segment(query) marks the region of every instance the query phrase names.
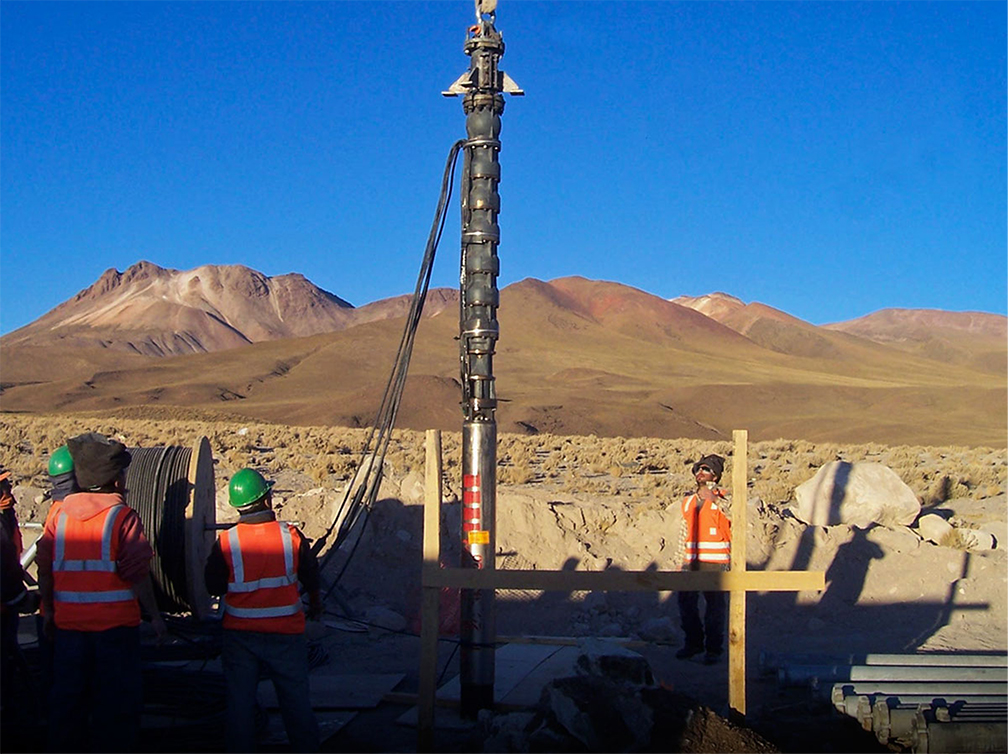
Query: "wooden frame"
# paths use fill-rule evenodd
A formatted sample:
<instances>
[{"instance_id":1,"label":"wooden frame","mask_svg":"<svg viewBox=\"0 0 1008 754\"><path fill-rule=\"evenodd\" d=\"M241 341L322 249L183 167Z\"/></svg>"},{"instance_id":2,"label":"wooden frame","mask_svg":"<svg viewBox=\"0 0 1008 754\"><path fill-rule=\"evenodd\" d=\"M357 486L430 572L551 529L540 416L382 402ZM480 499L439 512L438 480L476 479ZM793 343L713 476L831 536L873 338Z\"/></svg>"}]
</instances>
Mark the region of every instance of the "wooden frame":
<instances>
[{"instance_id":1,"label":"wooden frame","mask_svg":"<svg viewBox=\"0 0 1008 754\"><path fill-rule=\"evenodd\" d=\"M727 591L730 595L728 633L729 704L736 716L744 717L746 668L745 613L747 592L823 590L825 585L824 573L820 571L746 571L747 492L747 430L734 430L732 552L731 570L725 572L587 571L555 571L442 568L440 564L440 510L442 494L441 481L442 474L440 430L428 430L426 436L426 468L422 571L421 646L418 698L418 750L432 751L436 685L439 594L440 588L493 589L564 591Z\"/></svg>"}]
</instances>

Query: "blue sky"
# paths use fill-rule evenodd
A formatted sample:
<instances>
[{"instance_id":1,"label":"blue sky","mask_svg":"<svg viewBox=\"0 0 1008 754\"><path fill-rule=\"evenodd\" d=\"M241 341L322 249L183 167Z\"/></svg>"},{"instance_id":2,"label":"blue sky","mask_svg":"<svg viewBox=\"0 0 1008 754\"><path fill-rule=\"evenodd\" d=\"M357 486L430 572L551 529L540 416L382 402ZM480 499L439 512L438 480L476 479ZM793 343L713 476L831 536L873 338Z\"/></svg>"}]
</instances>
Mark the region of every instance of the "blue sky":
<instances>
[{"instance_id":1,"label":"blue sky","mask_svg":"<svg viewBox=\"0 0 1008 754\"><path fill-rule=\"evenodd\" d=\"M1006 198L1006 3L537 2L500 0L496 22L508 46L501 66L528 92L507 102L502 135L501 287L521 279L574 275L619 281L665 297L720 291L773 306L817 324L851 319L888 306L1006 313L1008 269ZM468 66L461 44L474 13L471 0L446 2L0 3L0 333L23 326L92 283L108 267L124 269L142 258L175 269L238 262L272 275L296 271L356 305L413 290L449 146L465 134L461 101L440 95ZM434 273L433 286L458 285L457 191Z\"/></svg>"}]
</instances>

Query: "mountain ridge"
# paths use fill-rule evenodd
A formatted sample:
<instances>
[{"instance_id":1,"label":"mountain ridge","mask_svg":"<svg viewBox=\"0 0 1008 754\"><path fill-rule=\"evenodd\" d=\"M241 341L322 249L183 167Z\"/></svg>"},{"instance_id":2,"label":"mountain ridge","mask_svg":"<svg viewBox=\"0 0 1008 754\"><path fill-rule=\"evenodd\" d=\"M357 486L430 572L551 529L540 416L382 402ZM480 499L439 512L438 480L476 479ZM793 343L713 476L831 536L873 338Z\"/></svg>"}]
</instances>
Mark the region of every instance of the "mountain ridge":
<instances>
[{"instance_id":1,"label":"mountain ridge","mask_svg":"<svg viewBox=\"0 0 1008 754\"><path fill-rule=\"evenodd\" d=\"M723 293L705 315L701 296L680 304L619 283L574 276L547 282L529 278L502 288L499 315L501 334L495 359L501 431L632 436L725 438L737 427L747 427L752 437L924 444L1004 444L1008 345L985 329L953 321L955 354L935 357L927 349L896 347L861 335L816 326L757 302L749 304ZM122 345L148 333L117 330L99 322L117 311L168 318L159 268L103 275L74 308L52 310L52 325L70 310L90 339L46 338L22 328L20 341L3 336L2 410L35 412L185 409L290 423L364 425L374 417L412 297L399 296L356 307L341 307L337 330L251 342L242 330L238 346L174 354L163 351L159 359ZM457 291L432 289L420 325L398 422L401 427L451 429L459 423ZM231 308L206 293L215 275L204 266L193 299L206 308L182 307L197 323L226 329ZM272 313L278 283L244 274L246 298ZM116 291L136 291L142 281L149 295L123 300ZM266 324L283 321L260 314Z\"/></svg>"}]
</instances>

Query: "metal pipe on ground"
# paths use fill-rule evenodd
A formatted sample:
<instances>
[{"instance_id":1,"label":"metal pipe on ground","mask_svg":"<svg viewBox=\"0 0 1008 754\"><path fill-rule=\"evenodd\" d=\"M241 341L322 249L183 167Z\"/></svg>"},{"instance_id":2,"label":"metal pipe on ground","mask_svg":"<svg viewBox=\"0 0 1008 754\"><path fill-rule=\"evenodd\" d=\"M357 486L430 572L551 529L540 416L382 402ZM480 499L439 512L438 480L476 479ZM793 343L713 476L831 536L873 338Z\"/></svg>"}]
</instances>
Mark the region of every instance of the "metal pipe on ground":
<instances>
[{"instance_id":1,"label":"metal pipe on ground","mask_svg":"<svg viewBox=\"0 0 1008 754\"><path fill-rule=\"evenodd\" d=\"M915 724L913 748L915 752L934 752L971 754L977 752L1005 752L1008 747L1005 742L1008 737L1008 721L988 721L940 722L927 719L925 712L919 711L915 720Z\"/></svg>"},{"instance_id":2,"label":"metal pipe on ground","mask_svg":"<svg viewBox=\"0 0 1008 754\"><path fill-rule=\"evenodd\" d=\"M854 682L907 681L954 682L995 682L1008 683L1008 668L992 667L949 667L866 665L790 665L778 669L778 681L781 686L799 686L815 682L819 683L845 681Z\"/></svg>"},{"instance_id":3,"label":"metal pipe on ground","mask_svg":"<svg viewBox=\"0 0 1008 754\"><path fill-rule=\"evenodd\" d=\"M884 694L843 695L842 690L838 697L834 697L833 704L839 713L852 717L858 717L858 701L863 698L873 705L881 701L891 707L900 706L907 706L915 709L921 705L928 707L946 706L950 708L966 704L975 705L1002 705L1008 702L1008 697L1005 693L988 695L967 695L909 694L890 695Z\"/></svg>"},{"instance_id":4,"label":"metal pipe on ground","mask_svg":"<svg viewBox=\"0 0 1008 754\"><path fill-rule=\"evenodd\" d=\"M960 682L862 681L854 683L848 682L822 685L811 689L813 699L830 699L834 705L842 704L843 697L853 695L880 695L902 697L908 695L950 699L965 696L985 696L1004 697L1006 690L1005 682Z\"/></svg>"},{"instance_id":5,"label":"metal pipe on ground","mask_svg":"<svg viewBox=\"0 0 1008 754\"><path fill-rule=\"evenodd\" d=\"M778 653L762 651L759 654L759 669L762 674L771 674L788 665L894 665L898 666L921 665L933 667L1008 667L1008 653L983 654L975 653L915 653L911 654L883 653L822 654L808 653Z\"/></svg>"},{"instance_id":6,"label":"metal pipe on ground","mask_svg":"<svg viewBox=\"0 0 1008 754\"><path fill-rule=\"evenodd\" d=\"M871 727L880 743L886 744L890 739L910 746L914 739L917 713L927 705L915 704L905 704L890 706L883 698L875 702L872 708L872 722ZM1008 721L1008 707L1005 703L997 704L966 703L952 706L940 706L931 708L937 719L953 720L961 722L973 721L989 722Z\"/></svg>"}]
</instances>

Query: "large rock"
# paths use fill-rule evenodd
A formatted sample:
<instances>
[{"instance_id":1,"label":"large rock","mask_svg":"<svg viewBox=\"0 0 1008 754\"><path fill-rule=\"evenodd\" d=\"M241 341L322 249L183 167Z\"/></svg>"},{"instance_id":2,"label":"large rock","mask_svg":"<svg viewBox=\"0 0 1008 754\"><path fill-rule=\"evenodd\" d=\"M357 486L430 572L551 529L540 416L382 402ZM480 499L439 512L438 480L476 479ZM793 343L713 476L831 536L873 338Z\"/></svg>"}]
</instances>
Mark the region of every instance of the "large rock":
<instances>
[{"instance_id":1,"label":"large rock","mask_svg":"<svg viewBox=\"0 0 1008 754\"><path fill-rule=\"evenodd\" d=\"M654 677L649 662L645 657L614 642L592 638L581 643L578 657L575 664L575 672L581 676L596 676L620 683L636 686L654 686Z\"/></svg>"},{"instance_id":2,"label":"large rock","mask_svg":"<svg viewBox=\"0 0 1008 754\"><path fill-rule=\"evenodd\" d=\"M553 721L590 751L639 751L648 743L653 725L653 715L651 709L643 703L638 691L629 686L596 676L579 676L555 679L544 687L540 705L546 712L548 720Z\"/></svg>"},{"instance_id":3,"label":"large rock","mask_svg":"<svg viewBox=\"0 0 1008 754\"><path fill-rule=\"evenodd\" d=\"M804 523L820 526L847 524L863 529L878 524L890 526L911 524L920 513L920 504L912 490L888 467L878 463L835 461L821 467L813 477L796 488L797 509L796 514Z\"/></svg>"},{"instance_id":4,"label":"large rock","mask_svg":"<svg viewBox=\"0 0 1008 754\"><path fill-rule=\"evenodd\" d=\"M1008 524L1002 521L986 522L978 528L982 531L988 532L994 537L996 549L1004 549L1008 548Z\"/></svg>"},{"instance_id":5,"label":"large rock","mask_svg":"<svg viewBox=\"0 0 1008 754\"><path fill-rule=\"evenodd\" d=\"M973 551L985 551L995 549L995 539L994 535L987 531L971 529L959 529L960 535L967 549Z\"/></svg>"},{"instance_id":6,"label":"large rock","mask_svg":"<svg viewBox=\"0 0 1008 754\"><path fill-rule=\"evenodd\" d=\"M925 540L939 545L953 530L953 527L943 518L936 514L927 514L919 519L917 523L919 534Z\"/></svg>"}]
</instances>

